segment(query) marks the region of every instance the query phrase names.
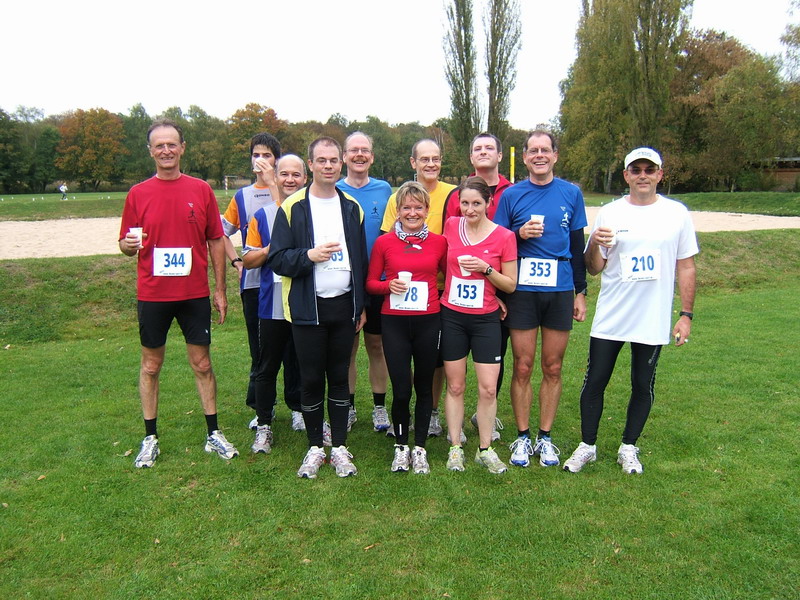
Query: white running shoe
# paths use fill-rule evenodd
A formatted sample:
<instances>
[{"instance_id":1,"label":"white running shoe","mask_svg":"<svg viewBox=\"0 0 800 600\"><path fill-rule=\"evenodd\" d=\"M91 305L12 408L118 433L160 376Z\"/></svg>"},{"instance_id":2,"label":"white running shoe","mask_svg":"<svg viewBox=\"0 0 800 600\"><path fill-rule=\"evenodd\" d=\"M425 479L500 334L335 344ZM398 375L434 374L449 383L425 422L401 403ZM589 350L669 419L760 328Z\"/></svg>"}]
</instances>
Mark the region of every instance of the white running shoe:
<instances>
[{"instance_id":1,"label":"white running shoe","mask_svg":"<svg viewBox=\"0 0 800 600\"><path fill-rule=\"evenodd\" d=\"M622 467L623 472L627 474L643 474L643 467L638 457L639 452L639 448L632 444L626 444L622 443L618 450L618 457L617 461Z\"/></svg>"},{"instance_id":2,"label":"white running shoe","mask_svg":"<svg viewBox=\"0 0 800 600\"><path fill-rule=\"evenodd\" d=\"M493 442L501 440L501 435L499 431L504 429L504 425L500 419L496 417L495 422L492 433L491 440ZM477 413L474 413L471 418L471 422L475 429L478 430Z\"/></svg>"},{"instance_id":3,"label":"white running shoe","mask_svg":"<svg viewBox=\"0 0 800 600\"><path fill-rule=\"evenodd\" d=\"M493 448L491 447L481 452L480 448L476 451L475 462L485 467L493 474L500 474L507 471L507 466L501 461Z\"/></svg>"},{"instance_id":4,"label":"white running shoe","mask_svg":"<svg viewBox=\"0 0 800 600\"><path fill-rule=\"evenodd\" d=\"M136 457L134 463L135 468L147 468L152 467L156 459L160 453L158 442L158 438L154 435L150 435L145 437L141 443L140 451Z\"/></svg>"},{"instance_id":5,"label":"white running shoe","mask_svg":"<svg viewBox=\"0 0 800 600\"><path fill-rule=\"evenodd\" d=\"M330 461L335 470L337 476L342 478L357 474L357 470L352 461L353 456L345 446L341 446L332 449Z\"/></svg>"},{"instance_id":6,"label":"white running shoe","mask_svg":"<svg viewBox=\"0 0 800 600\"><path fill-rule=\"evenodd\" d=\"M325 450L316 446L311 446L307 452L300 467L297 472L297 476L300 478L307 478L311 479L316 478L320 467L325 461L326 457Z\"/></svg>"},{"instance_id":7,"label":"white running shoe","mask_svg":"<svg viewBox=\"0 0 800 600\"><path fill-rule=\"evenodd\" d=\"M416 474L430 474L430 469L427 459L427 454L425 449L417 446L413 450L411 457L413 473Z\"/></svg>"},{"instance_id":8,"label":"white running shoe","mask_svg":"<svg viewBox=\"0 0 800 600\"><path fill-rule=\"evenodd\" d=\"M298 411L291 411L291 415L292 421L291 426L293 431L305 431L306 429L302 412Z\"/></svg>"},{"instance_id":9,"label":"white running shoe","mask_svg":"<svg viewBox=\"0 0 800 600\"><path fill-rule=\"evenodd\" d=\"M350 406L348 414L347 429L348 432L351 431L352 427L357 421L357 413L355 407Z\"/></svg>"},{"instance_id":10,"label":"white running shoe","mask_svg":"<svg viewBox=\"0 0 800 600\"><path fill-rule=\"evenodd\" d=\"M384 432L390 429L391 425L387 410L385 406L374 406L372 413L373 427L375 432Z\"/></svg>"},{"instance_id":11,"label":"white running shoe","mask_svg":"<svg viewBox=\"0 0 800 600\"><path fill-rule=\"evenodd\" d=\"M428 431L428 437L436 437L440 436L443 431L443 429L440 422L438 410L432 410Z\"/></svg>"},{"instance_id":12,"label":"white running shoe","mask_svg":"<svg viewBox=\"0 0 800 600\"><path fill-rule=\"evenodd\" d=\"M448 459L446 465L446 469L453 471L465 471L464 458L464 453L462 448L458 446L451 446L448 453Z\"/></svg>"},{"instance_id":13,"label":"white running shoe","mask_svg":"<svg viewBox=\"0 0 800 600\"><path fill-rule=\"evenodd\" d=\"M271 452L271 448L273 441L273 434L270 425L265 425L261 426L258 426L256 431L254 443L252 444L251 449L253 453L261 453L268 454Z\"/></svg>"},{"instance_id":14,"label":"white running shoe","mask_svg":"<svg viewBox=\"0 0 800 600\"><path fill-rule=\"evenodd\" d=\"M461 429L460 434L460 444L462 445L466 444L467 440L467 438L463 430L464 429ZM452 444L454 443L452 439L451 438L450 432L448 430L447 437L447 441Z\"/></svg>"},{"instance_id":15,"label":"white running shoe","mask_svg":"<svg viewBox=\"0 0 800 600\"><path fill-rule=\"evenodd\" d=\"M252 419L249 423L248 428L249 426L249 429L254 431L257 429L258 425L258 417L256 416L252 418Z\"/></svg>"},{"instance_id":16,"label":"white running shoe","mask_svg":"<svg viewBox=\"0 0 800 600\"><path fill-rule=\"evenodd\" d=\"M215 430L207 438L205 446L205 451L209 453L216 453L223 459L229 460L239 455L238 450L228 441L220 430Z\"/></svg>"},{"instance_id":17,"label":"white running shoe","mask_svg":"<svg viewBox=\"0 0 800 600\"><path fill-rule=\"evenodd\" d=\"M564 463L563 470L574 473L580 472L585 465L591 462L595 462L597 457L596 445L589 445L581 442L568 460Z\"/></svg>"},{"instance_id":18,"label":"white running shoe","mask_svg":"<svg viewBox=\"0 0 800 600\"><path fill-rule=\"evenodd\" d=\"M511 443L509 447L511 451L510 463L515 466L522 467L528 467L530 463L529 456L533 455L534 451L529 437L518 437L515 441Z\"/></svg>"},{"instance_id":19,"label":"white running shoe","mask_svg":"<svg viewBox=\"0 0 800 600\"><path fill-rule=\"evenodd\" d=\"M394 458L391 465L391 472L409 472L411 458L409 446L397 444L395 447Z\"/></svg>"},{"instance_id":20,"label":"white running shoe","mask_svg":"<svg viewBox=\"0 0 800 600\"><path fill-rule=\"evenodd\" d=\"M323 446L328 447L332 447L332 436L330 424L326 420L323 423Z\"/></svg>"},{"instance_id":21,"label":"white running shoe","mask_svg":"<svg viewBox=\"0 0 800 600\"><path fill-rule=\"evenodd\" d=\"M535 454L539 454L540 457L539 462L542 467L558 466L560 461L558 457L560 451L552 442L550 436L545 436L541 438L537 438L533 450Z\"/></svg>"}]
</instances>

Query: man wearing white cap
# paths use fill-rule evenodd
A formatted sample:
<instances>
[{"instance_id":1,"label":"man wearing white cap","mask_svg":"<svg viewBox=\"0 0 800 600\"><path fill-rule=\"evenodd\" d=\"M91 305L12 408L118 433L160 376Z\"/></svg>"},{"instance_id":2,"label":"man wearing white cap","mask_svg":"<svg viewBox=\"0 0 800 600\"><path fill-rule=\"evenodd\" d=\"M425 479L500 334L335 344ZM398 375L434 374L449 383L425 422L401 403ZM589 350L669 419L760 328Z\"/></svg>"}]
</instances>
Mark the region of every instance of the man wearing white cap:
<instances>
[{"instance_id":1,"label":"man wearing white cap","mask_svg":"<svg viewBox=\"0 0 800 600\"><path fill-rule=\"evenodd\" d=\"M657 186L663 176L661 156L651 148L634 149L625 159L624 177L630 188L629 194L603 207L599 212L584 253L587 270L593 275L601 274L601 286L591 331L588 365L580 397L582 442L563 466L565 471L576 472L597 458L596 439L603 408L604 392L613 372L617 357L625 342L631 345L631 393L617 461L628 474L643 472L636 443L643 429L654 401L655 372L661 348L673 339L678 347L689 341L696 285L694 256L699 252L694 228L688 210L683 204L657 194ZM676 272L680 299L679 317L670 332Z\"/></svg>"}]
</instances>

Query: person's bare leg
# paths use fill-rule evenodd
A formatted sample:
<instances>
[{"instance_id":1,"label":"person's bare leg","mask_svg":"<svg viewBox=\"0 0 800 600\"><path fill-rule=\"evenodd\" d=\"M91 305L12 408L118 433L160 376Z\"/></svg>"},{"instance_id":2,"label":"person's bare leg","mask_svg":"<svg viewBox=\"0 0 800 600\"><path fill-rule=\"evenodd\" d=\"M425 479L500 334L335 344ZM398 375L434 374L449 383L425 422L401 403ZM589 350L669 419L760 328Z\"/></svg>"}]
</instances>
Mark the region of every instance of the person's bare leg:
<instances>
[{"instance_id":1,"label":"person's bare leg","mask_svg":"<svg viewBox=\"0 0 800 600\"><path fill-rule=\"evenodd\" d=\"M524 431L529 429L529 423L532 398L531 380L533 364L535 356L538 328L529 330L509 329L513 355L513 370L510 389L511 402L518 431Z\"/></svg>"},{"instance_id":2,"label":"person's bare leg","mask_svg":"<svg viewBox=\"0 0 800 600\"><path fill-rule=\"evenodd\" d=\"M540 409L539 414L539 428L545 431L550 431L555 420L562 389L562 366L564 356L569 339L570 331L561 331L542 327L542 344L541 357L542 379L539 392Z\"/></svg>"},{"instance_id":3,"label":"person's bare leg","mask_svg":"<svg viewBox=\"0 0 800 600\"><path fill-rule=\"evenodd\" d=\"M357 369L356 362L359 346L359 342L360 338L359 333L356 333L353 344L348 372L349 394L355 394L357 381Z\"/></svg>"},{"instance_id":4,"label":"person's bare leg","mask_svg":"<svg viewBox=\"0 0 800 600\"><path fill-rule=\"evenodd\" d=\"M454 361L445 361L444 369L447 380L447 388L445 400L445 413L447 426L452 446L461 446L461 434L464 418L464 395L466 384L465 370L467 357Z\"/></svg>"},{"instance_id":5,"label":"person's bare leg","mask_svg":"<svg viewBox=\"0 0 800 600\"><path fill-rule=\"evenodd\" d=\"M372 393L378 393L385 394L387 390L388 380L388 372L383 351L382 335L364 332L365 346L369 362L369 377ZM355 388L351 382L351 394Z\"/></svg>"},{"instance_id":6,"label":"person's bare leg","mask_svg":"<svg viewBox=\"0 0 800 600\"><path fill-rule=\"evenodd\" d=\"M216 401L217 389L215 376L212 367L210 355L210 347L206 346L190 344L186 344L188 357L190 365L194 373L197 387L205 416L217 413Z\"/></svg>"},{"instance_id":7,"label":"person's bare leg","mask_svg":"<svg viewBox=\"0 0 800 600\"><path fill-rule=\"evenodd\" d=\"M159 390L159 377L165 354L165 345L158 348L149 348L142 346L139 383L139 389L141 405L144 419L149 420L157 418Z\"/></svg>"},{"instance_id":8,"label":"person's bare leg","mask_svg":"<svg viewBox=\"0 0 800 600\"><path fill-rule=\"evenodd\" d=\"M474 363L478 385L477 418L479 433L480 448L488 448L491 444L497 409L496 387L500 368L499 364Z\"/></svg>"}]
</instances>

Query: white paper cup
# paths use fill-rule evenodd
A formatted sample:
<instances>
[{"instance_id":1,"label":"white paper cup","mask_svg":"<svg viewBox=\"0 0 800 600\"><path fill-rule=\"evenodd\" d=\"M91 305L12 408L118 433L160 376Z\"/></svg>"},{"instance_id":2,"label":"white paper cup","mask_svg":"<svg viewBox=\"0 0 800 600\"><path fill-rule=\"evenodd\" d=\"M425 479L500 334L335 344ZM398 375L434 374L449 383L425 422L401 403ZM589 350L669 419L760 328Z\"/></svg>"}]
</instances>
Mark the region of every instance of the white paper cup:
<instances>
[{"instance_id":1,"label":"white paper cup","mask_svg":"<svg viewBox=\"0 0 800 600\"><path fill-rule=\"evenodd\" d=\"M470 271L464 269L461 265L462 260L472 258L472 256L470 255L462 255L457 257L457 259L459 263L460 270L463 277L467 277L471 275Z\"/></svg>"},{"instance_id":2,"label":"white paper cup","mask_svg":"<svg viewBox=\"0 0 800 600\"><path fill-rule=\"evenodd\" d=\"M258 160L254 158L251 160L252 166L252 168L253 172L257 173L261 172L261 170L256 164L256 160Z\"/></svg>"},{"instance_id":3,"label":"white paper cup","mask_svg":"<svg viewBox=\"0 0 800 600\"><path fill-rule=\"evenodd\" d=\"M138 238L139 242L139 249L143 248L143 228L141 227L132 227L129 229L129 233L133 234Z\"/></svg>"},{"instance_id":4,"label":"white paper cup","mask_svg":"<svg viewBox=\"0 0 800 600\"><path fill-rule=\"evenodd\" d=\"M612 228L612 237L610 241L609 240L609 245L612 246L616 245L617 241L617 230Z\"/></svg>"},{"instance_id":5,"label":"white paper cup","mask_svg":"<svg viewBox=\"0 0 800 600\"><path fill-rule=\"evenodd\" d=\"M530 221L536 223L540 223L544 224L544 215L536 214L531 214L530 217Z\"/></svg>"},{"instance_id":6,"label":"white paper cup","mask_svg":"<svg viewBox=\"0 0 800 600\"><path fill-rule=\"evenodd\" d=\"M402 271L398 272L398 279L408 285L411 282L412 278L412 273L408 271Z\"/></svg>"}]
</instances>

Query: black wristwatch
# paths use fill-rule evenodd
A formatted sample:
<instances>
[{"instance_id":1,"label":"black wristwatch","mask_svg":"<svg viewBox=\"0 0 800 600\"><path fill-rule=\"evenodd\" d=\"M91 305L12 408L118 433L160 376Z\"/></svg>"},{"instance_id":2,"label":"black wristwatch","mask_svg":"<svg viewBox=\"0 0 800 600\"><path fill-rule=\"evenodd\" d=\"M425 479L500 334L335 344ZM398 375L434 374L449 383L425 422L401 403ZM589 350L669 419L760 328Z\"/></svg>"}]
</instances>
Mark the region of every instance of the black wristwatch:
<instances>
[{"instance_id":1,"label":"black wristwatch","mask_svg":"<svg viewBox=\"0 0 800 600\"><path fill-rule=\"evenodd\" d=\"M693 321L694 313L692 312L684 311L680 311L679 316L680 317L685 316L689 318L691 322L692 319Z\"/></svg>"},{"instance_id":2,"label":"black wristwatch","mask_svg":"<svg viewBox=\"0 0 800 600\"><path fill-rule=\"evenodd\" d=\"M237 262L243 262L242 258L238 257L234 258L236 259L231 260L231 266L235 268Z\"/></svg>"},{"instance_id":3,"label":"black wristwatch","mask_svg":"<svg viewBox=\"0 0 800 600\"><path fill-rule=\"evenodd\" d=\"M484 273L487 277L494 271L493 267L489 265Z\"/></svg>"}]
</instances>

